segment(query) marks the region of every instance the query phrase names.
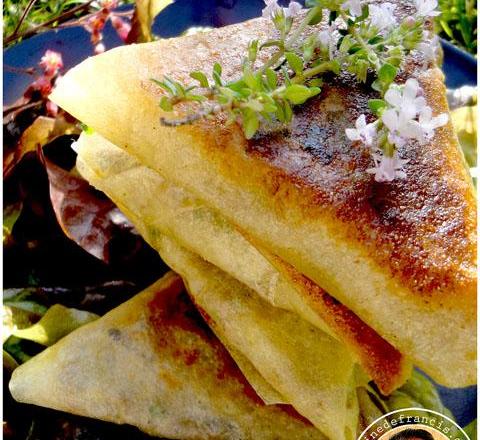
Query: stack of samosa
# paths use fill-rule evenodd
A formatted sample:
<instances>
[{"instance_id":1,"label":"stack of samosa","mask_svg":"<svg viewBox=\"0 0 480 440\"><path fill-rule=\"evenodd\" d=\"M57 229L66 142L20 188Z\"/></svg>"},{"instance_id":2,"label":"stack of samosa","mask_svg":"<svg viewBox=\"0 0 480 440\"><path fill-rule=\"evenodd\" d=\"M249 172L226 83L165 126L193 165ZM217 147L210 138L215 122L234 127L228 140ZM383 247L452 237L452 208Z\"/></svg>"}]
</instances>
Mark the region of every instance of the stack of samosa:
<instances>
[{"instance_id":1,"label":"stack of samosa","mask_svg":"<svg viewBox=\"0 0 480 440\"><path fill-rule=\"evenodd\" d=\"M78 171L93 185L108 195L185 283L190 298L214 335L195 319L173 275L98 321L77 331L15 371L10 387L16 399L122 423L131 423L152 434L172 438L272 439L321 438L348 440L356 438L365 389L380 401L409 379L414 364L440 383L452 388L476 383L475 302L476 287L475 196L451 123L438 130L429 145L409 144L401 154L408 159L408 178L380 184L365 172L371 157L361 144L351 145L344 132L366 108L369 95L346 76L323 86L321 94L296 109L293 123L283 131L261 133L247 141L238 125L225 123L221 115L188 126L164 127L159 118L169 116L157 105L161 93L150 79L166 76L186 82L190 71L205 70L219 61L227 80L236 78L239 63L250 39L266 39L273 31L268 20L260 19L182 38L118 48L84 61L59 81L51 99L94 131L82 134L76 145ZM418 79L435 114L448 111L442 74L435 66L425 64L420 57L407 60L405 71ZM102 350L111 345L110 361ZM151 312L158 301L161 312ZM405 15L409 8L396 8Z\"/></svg>"}]
</instances>

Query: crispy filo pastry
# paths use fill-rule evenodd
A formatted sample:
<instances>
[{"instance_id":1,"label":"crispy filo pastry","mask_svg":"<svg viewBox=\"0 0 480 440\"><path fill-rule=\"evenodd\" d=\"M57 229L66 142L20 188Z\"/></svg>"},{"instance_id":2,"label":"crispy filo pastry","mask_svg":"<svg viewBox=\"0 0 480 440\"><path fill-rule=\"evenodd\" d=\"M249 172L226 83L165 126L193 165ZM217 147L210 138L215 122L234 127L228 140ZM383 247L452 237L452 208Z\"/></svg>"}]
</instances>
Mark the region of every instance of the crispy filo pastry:
<instances>
[{"instance_id":1,"label":"crispy filo pastry","mask_svg":"<svg viewBox=\"0 0 480 440\"><path fill-rule=\"evenodd\" d=\"M251 288L272 305L292 311L345 344L369 376L373 379L384 394L388 394L403 383L411 374L411 365L398 351L345 307L336 301L316 285L290 270L283 275L243 237L241 233L219 214L206 206L186 191L167 182L157 173L141 164L134 158L96 134L83 133L74 146L78 153L77 166L80 173L93 185L108 195L128 215L132 213L141 219L142 234L154 247L159 233L173 237L181 246L200 256Z\"/></svg>"},{"instance_id":2,"label":"crispy filo pastry","mask_svg":"<svg viewBox=\"0 0 480 440\"><path fill-rule=\"evenodd\" d=\"M106 179L99 183L83 165L78 168L95 183L115 201L140 232L160 254L167 264L183 276L193 300L211 327L236 360L239 352L264 380L278 392L284 402L289 403L330 438L341 439L351 439L355 437L358 420L358 403L356 395L356 386L365 384L361 373L357 371L349 350L335 339L295 314L269 304L254 291L181 246L152 225L147 223L136 203L125 205L125 193L137 200L141 198L139 193L132 189L137 185L120 172L121 180L129 186L130 191L126 191L123 185L112 185L112 180ZM258 384L249 371L242 370L262 398L263 383ZM244 363L239 363L241 370Z\"/></svg>"},{"instance_id":3,"label":"crispy filo pastry","mask_svg":"<svg viewBox=\"0 0 480 440\"><path fill-rule=\"evenodd\" d=\"M249 235L254 244L277 256L314 282L347 307L437 381L446 386L466 386L476 382L476 202L473 188L451 123L436 130L434 138L425 146L411 141L398 152L407 161L407 178L379 184L366 170L371 166L371 154L363 144L350 142L345 135L345 128L353 126L359 114L368 112L368 99L374 96L345 73L324 84L321 94L295 109L294 121L285 129L261 133L247 141L238 123L227 124L223 114L187 126L169 127L162 125L161 118L171 118L172 114L162 111L158 105L162 92L151 80L168 76L185 83L190 83L189 72L198 70L209 72L216 61L222 65L225 80L236 79L249 41L255 39L266 40L276 33L268 19L257 19L194 35L145 44L120 47L86 60L70 71L59 81L51 99L72 115L170 181L188 190ZM448 111L442 72L417 54L406 59L401 77L416 77L423 88L426 101L436 115ZM410 13L406 2L397 4L396 12L404 17Z\"/></svg>"},{"instance_id":4,"label":"crispy filo pastry","mask_svg":"<svg viewBox=\"0 0 480 440\"><path fill-rule=\"evenodd\" d=\"M246 380L228 353L205 323L185 292L180 276L170 273L155 284L98 320L75 331L16 369L9 385L15 399L72 413L122 424L131 424L152 435L174 439L286 439L313 439L326 440L325 436L288 405L265 405Z\"/></svg>"}]
</instances>

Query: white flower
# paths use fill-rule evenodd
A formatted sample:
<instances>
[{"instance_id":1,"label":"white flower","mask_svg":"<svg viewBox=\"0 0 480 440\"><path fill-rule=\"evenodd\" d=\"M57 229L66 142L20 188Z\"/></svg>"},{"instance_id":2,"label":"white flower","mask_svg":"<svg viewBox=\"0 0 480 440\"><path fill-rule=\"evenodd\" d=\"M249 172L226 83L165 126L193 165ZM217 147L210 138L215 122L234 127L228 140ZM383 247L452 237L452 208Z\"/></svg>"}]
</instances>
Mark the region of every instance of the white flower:
<instances>
[{"instance_id":1,"label":"white flower","mask_svg":"<svg viewBox=\"0 0 480 440\"><path fill-rule=\"evenodd\" d=\"M267 18L272 18L280 7L278 4L278 0L264 0L266 6L265 7L262 11L262 17Z\"/></svg>"},{"instance_id":2,"label":"white flower","mask_svg":"<svg viewBox=\"0 0 480 440\"><path fill-rule=\"evenodd\" d=\"M408 161L400 159L396 151L392 157L388 157L382 154L372 154L374 160L375 166L372 168L366 169L367 173L374 174L374 177L377 182L388 182L392 181L396 178L402 179L406 177L406 174L403 168Z\"/></svg>"},{"instance_id":3,"label":"white flower","mask_svg":"<svg viewBox=\"0 0 480 440\"><path fill-rule=\"evenodd\" d=\"M266 6L262 11L262 17L267 18L272 18L278 11L282 9L278 4L278 0L264 0ZM303 9L303 6L299 3L294 1L289 4L288 8L283 8L283 10L285 17L293 17L299 13L299 11Z\"/></svg>"},{"instance_id":4,"label":"white flower","mask_svg":"<svg viewBox=\"0 0 480 440\"><path fill-rule=\"evenodd\" d=\"M426 63L437 60L437 54L439 46L439 38L435 35L432 37L430 32L424 30L423 35L423 40L417 45L416 49L422 54L424 59Z\"/></svg>"},{"instance_id":5,"label":"white flower","mask_svg":"<svg viewBox=\"0 0 480 440\"><path fill-rule=\"evenodd\" d=\"M297 15L303 8L303 7L300 3L293 1L291 3L290 1L288 8L284 8L285 16L288 17L293 17Z\"/></svg>"},{"instance_id":6,"label":"white flower","mask_svg":"<svg viewBox=\"0 0 480 440\"><path fill-rule=\"evenodd\" d=\"M334 52L336 48L338 41L340 37L339 33L334 30L333 26L332 26L325 30L318 33L318 40L323 49L324 48L328 49L330 59L333 59Z\"/></svg>"},{"instance_id":7,"label":"white flower","mask_svg":"<svg viewBox=\"0 0 480 440\"><path fill-rule=\"evenodd\" d=\"M393 3L386 2L379 5L371 4L369 6L369 13L371 25L380 31L389 29L395 26L397 23L396 19L394 15L394 11L396 7Z\"/></svg>"},{"instance_id":8,"label":"white flower","mask_svg":"<svg viewBox=\"0 0 480 440\"><path fill-rule=\"evenodd\" d=\"M415 0L415 4L417 11L416 16L425 18L428 17L433 17L439 15L440 13L439 11L435 11L438 5L438 1L436 0Z\"/></svg>"},{"instance_id":9,"label":"white flower","mask_svg":"<svg viewBox=\"0 0 480 440\"><path fill-rule=\"evenodd\" d=\"M385 99L387 103L400 112L402 112L406 118L411 119L418 115L426 104L425 98L419 95L423 92L419 85L417 80L411 78L407 80L403 88L399 88L396 84L390 86L385 95Z\"/></svg>"},{"instance_id":10,"label":"white flower","mask_svg":"<svg viewBox=\"0 0 480 440\"><path fill-rule=\"evenodd\" d=\"M346 0L340 7L344 10L349 10L350 14L355 17L360 16L362 13L362 7L361 0Z\"/></svg>"},{"instance_id":11,"label":"white flower","mask_svg":"<svg viewBox=\"0 0 480 440\"><path fill-rule=\"evenodd\" d=\"M373 123L369 124L366 123L366 119L364 113L356 119L355 129L349 128L345 130L346 135L350 140L355 141L359 140L367 146L372 147L376 138L377 132L376 126Z\"/></svg>"},{"instance_id":12,"label":"white flower","mask_svg":"<svg viewBox=\"0 0 480 440\"><path fill-rule=\"evenodd\" d=\"M426 106L420 114L419 119L419 124L423 132L424 140L428 141L432 139L434 134L434 130L439 127L443 126L447 123L449 118L447 113L443 113L435 117L432 117L432 110L430 107Z\"/></svg>"},{"instance_id":13,"label":"white flower","mask_svg":"<svg viewBox=\"0 0 480 440\"><path fill-rule=\"evenodd\" d=\"M389 131L388 138L389 142L395 144L399 149L405 144L407 139L412 139L412 138L420 140L423 138L423 131L417 121L408 112L398 111L394 109L388 109L382 113L382 121Z\"/></svg>"}]
</instances>

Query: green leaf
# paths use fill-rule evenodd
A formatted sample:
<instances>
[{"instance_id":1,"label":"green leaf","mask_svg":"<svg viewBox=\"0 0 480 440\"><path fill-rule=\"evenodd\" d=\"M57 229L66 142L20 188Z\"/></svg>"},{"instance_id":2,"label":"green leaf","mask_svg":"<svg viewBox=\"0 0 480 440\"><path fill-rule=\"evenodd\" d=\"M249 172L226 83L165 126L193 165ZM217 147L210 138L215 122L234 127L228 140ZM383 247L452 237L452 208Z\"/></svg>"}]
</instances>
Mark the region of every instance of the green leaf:
<instances>
[{"instance_id":1,"label":"green leaf","mask_svg":"<svg viewBox=\"0 0 480 440\"><path fill-rule=\"evenodd\" d=\"M309 18L308 25L315 25L321 22L323 17L323 9L320 7L314 7L309 13Z\"/></svg>"},{"instance_id":2,"label":"green leaf","mask_svg":"<svg viewBox=\"0 0 480 440\"><path fill-rule=\"evenodd\" d=\"M258 82L257 84L257 79L252 71L249 66L245 64L243 70L243 80L248 87L253 90L257 89Z\"/></svg>"},{"instance_id":3,"label":"green leaf","mask_svg":"<svg viewBox=\"0 0 480 440\"><path fill-rule=\"evenodd\" d=\"M301 57L300 57L296 54L292 52L287 52L286 54L285 52L285 57L289 65L296 74L300 74L303 70L303 61Z\"/></svg>"},{"instance_id":4,"label":"green leaf","mask_svg":"<svg viewBox=\"0 0 480 440\"><path fill-rule=\"evenodd\" d=\"M316 87L318 88L322 86L323 84L323 79L321 78L313 78L313 79L308 82L310 83L308 83L310 87Z\"/></svg>"},{"instance_id":5,"label":"green leaf","mask_svg":"<svg viewBox=\"0 0 480 440\"><path fill-rule=\"evenodd\" d=\"M216 85L220 87L221 86L223 86L223 82L220 75L215 71L213 71L212 76Z\"/></svg>"},{"instance_id":6,"label":"green leaf","mask_svg":"<svg viewBox=\"0 0 480 440\"><path fill-rule=\"evenodd\" d=\"M23 363L29 360L32 356L25 351L25 347L27 343L21 339L14 336L10 336L3 344L3 349L18 363Z\"/></svg>"},{"instance_id":7,"label":"green leaf","mask_svg":"<svg viewBox=\"0 0 480 440\"><path fill-rule=\"evenodd\" d=\"M380 99L371 99L368 101L368 105L374 114L379 115L380 111L384 108L386 107L386 103L384 100Z\"/></svg>"},{"instance_id":8,"label":"green leaf","mask_svg":"<svg viewBox=\"0 0 480 440\"><path fill-rule=\"evenodd\" d=\"M330 70L337 75L340 73L341 67L341 66L338 60L335 59L330 62Z\"/></svg>"},{"instance_id":9,"label":"green leaf","mask_svg":"<svg viewBox=\"0 0 480 440\"><path fill-rule=\"evenodd\" d=\"M3 368L10 373L11 373L17 368L19 364L17 362L7 351L3 350Z\"/></svg>"},{"instance_id":10,"label":"green leaf","mask_svg":"<svg viewBox=\"0 0 480 440\"><path fill-rule=\"evenodd\" d=\"M386 403L390 411L403 408L414 407L424 408L436 411L453 419L451 412L443 405L437 390L431 381L418 371L414 370L409 380L401 387L387 398Z\"/></svg>"},{"instance_id":11,"label":"green leaf","mask_svg":"<svg viewBox=\"0 0 480 440\"><path fill-rule=\"evenodd\" d=\"M285 65L284 64L281 68L283 76L285 83L286 86L288 86L292 84L288 71Z\"/></svg>"},{"instance_id":12,"label":"green leaf","mask_svg":"<svg viewBox=\"0 0 480 440\"><path fill-rule=\"evenodd\" d=\"M37 315L43 315L47 311L46 307L34 301L30 301L24 300L26 301L4 301L4 304L10 306L8 307L14 308Z\"/></svg>"},{"instance_id":13,"label":"green leaf","mask_svg":"<svg viewBox=\"0 0 480 440\"><path fill-rule=\"evenodd\" d=\"M173 110L173 106L171 101L168 97L164 96L162 96L159 104L162 109L163 110L168 112Z\"/></svg>"},{"instance_id":14,"label":"green leaf","mask_svg":"<svg viewBox=\"0 0 480 440\"><path fill-rule=\"evenodd\" d=\"M376 91L381 92L383 91L383 87L382 82L377 79L378 80L373 81L372 86L371 84L372 89Z\"/></svg>"},{"instance_id":15,"label":"green leaf","mask_svg":"<svg viewBox=\"0 0 480 440\"><path fill-rule=\"evenodd\" d=\"M376 44L382 41L383 39L384 38L380 35L378 35L368 40L368 44Z\"/></svg>"},{"instance_id":16,"label":"green leaf","mask_svg":"<svg viewBox=\"0 0 480 440\"><path fill-rule=\"evenodd\" d=\"M219 76L223 75L222 74L222 69L221 65L217 62L216 62L213 67L213 72L214 72Z\"/></svg>"},{"instance_id":17,"label":"green leaf","mask_svg":"<svg viewBox=\"0 0 480 440\"><path fill-rule=\"evenodd\" d=\"M286 122L290 122L292 120L293 116L293 112L291 107L289 103L287 102L285 102L284 112L285 114L285 118Z\"/></svg>"},{"instance_id":18,"label":"green leaf","mask_svg":"<svg viewBox=\"0 0 480 440\"><path fill-rule=\"evenodd\" d=\"M470 44L472 37L473 32L472 31L472 27L470 22L468 18L465 15L461 15L459 19L459 27L464 41L466 46Z\"/></svg>"},{"instance_id":19,"label":"green leaf","mask_svg":"<svg viewBox=\"0 0 480 440\"><path fill-rule=\"evenodd\" d=\"M475 419L468 425L464 428L464 430L468 437L469 438L473 440L478 438L477 435L477 420Z\"/></svg>"},{"instance_id":20,"label":"green leaf","mask_svg":"<svg viewBox=\"0 0 480 440\"><path fill-rule=\"evenodd\" d=\"M388 63L384 63L386 64L382 65L378 73L378 79L385 84L389 84L394 81L395 78L397 74L397 69L392 65Z\"/></svg>"},{"instance_id":21,"label":"green leaf","mask_svg":"<svg viewBox=\"0 0 480 440\"><path fill-rule=\"evenodd\" d=\"M5 206L3 212L3 242L5 246L10 240L11 236L13 227L18 219L22 211L22 207L23 205L21 201L10 205Z\"/></svg>"},{"instance_id":22,"label":"green leaf","mask_svg":"<svg viewBox=\"0 0 480 440\"><path fill-rule=\"evenodd\" d=\"M367 78L368 69L369 65L367 61L361 59L357 61L353 67L354 67L354 71L356 75L359 80L360 81L365 83Z\"/></svg>"},{"instance_id":23,"label":"green leaf","mask_svg":"<svg viewBox=\"0 0 480 440\"><path fill-rule=\"evenodd\" d=\"M252 109L247 108L242 111L243 123L243 129L246 139L250 139L254 136L257 131L259 127L259 120L257 115Z\"/></svg>"},{"instance_id":24,"label":"green leaf","mask_svg":"<svg viewBox=\"0 0 480 440\"><path fill-rule=\"evenodd\" d=\"M307 86L296 84L288 86L283 94L284 98L290 102L295 105L301 104L303 103L312 96L311 90ZM321 89L315 88L313 89L318 89L318 94Z\"/></svg>"},{"instance_id":25,"label":"green leaf","mask_svg":"<svg viewBox=\"0 0 480 440\"><path fill-rule=\"evenodd\" d=\"M273 90L277 87L277 74L271 68L267 68L265 72L267 80L267 83L270 89Z\"/></svg>"},{"instance_id":26,"label":"green leaf","mask_svg":"<svg viewBox=\"0 0 480 440\"><path fill-rule=\"evenodd\" d=\"M284 48L284 44L283 40L268 40L260 46L260 49L271 47L273 47L274 46L280 48L278 49L282 49Z\"/></svg>"},{"instance_id":27,"label":"green leaf","mask_svg":"<svg viewBox=\"0 0 480 440\"><path fill-rule=\"evenodd\" d=\"M201 87L207 88L209 87L209 83L207 77L203 72L199 71L195 71L190 73L190 77L198 81Z\"/></svg>"},{"instance_id":28,"label":"green leaf","mask_svg":"<svg viewBox=\"0 0 480 440\"><path fill-rule=\"evenodd\" d=\"M207 99L206 97L202 95L192 94L187 94L185 97L186 101L202 102L206 101Z\"/></svg>"},{"instance_id":29,"label":"green leaf","mask_svg":"<svg viewBox=\"0 0 480 440\"><path fill-rule=\"evenodd\" d=\"M160 87L168 93L172 95L175 95L175 89L171 85L166 83L166 82L151 78L150 80Z\"/></svg>"},{"instance_id":30,"label":"green leaf","mask_svg":"<svg viewBox=\"0 0 480 440\"><path fill-rule=\"evenodd\" d=\"M445 33L452 39L455 40L453 32L448 23L444 20L440 20L440 24Z\"/></svg>"},{"instance_id":31,"label":"green leaf","mask_svg":"<svg viewBox=\"0 0 480 440\"><path fill-rule=\"evenodd\" d=\"M98 315L88 312L72 308L68 308L59 304L52 306L38 322L30 327L23 329L16 329L11 333L16 337L33 341L46 346L49 346L56 342L63 337L77 328L83 325L98 319Z\"/></svg>"},{"instance_id":32,"label":"green leaf","mask_svg":"<svg viewBox=\"0 0 480 440\"><path fill-rule=\"evenodd\" d=\"M258 51L258 47L259 41L257 40L253 40L249 43L248 48L248 58L251 63L254 63L257 57Z\"/></svg>"}]
</instances>

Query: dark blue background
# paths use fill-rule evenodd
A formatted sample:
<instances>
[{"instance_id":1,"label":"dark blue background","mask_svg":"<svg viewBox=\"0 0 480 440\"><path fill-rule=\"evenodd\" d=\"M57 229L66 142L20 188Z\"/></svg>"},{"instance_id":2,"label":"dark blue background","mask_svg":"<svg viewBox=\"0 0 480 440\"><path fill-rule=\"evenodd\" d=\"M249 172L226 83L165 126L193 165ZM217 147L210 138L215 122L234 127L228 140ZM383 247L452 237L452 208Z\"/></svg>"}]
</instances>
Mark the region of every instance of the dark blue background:
<instances>
[{"instance_id":1,"label":"dark blue background","mask_svg":"<svg viewBox=\"0 0 480 440\"><path fill-rule=\"evenodd\" d=\"M201 1L189 0L178 0L166 8L155 20L153 27L154 33L162 37L173 37L182 33L191 26L201 26L218 27L243 21L260 15L264 5L263 0L205 0ZM90 35L80 27L47 32L31 38L6 50L4 54L4 65L15 67L29 67L36 66L45 51L51 49L61 52L66 70L93 54ZM442 42L444 50L444 62L443 69L446 75L447 87L454 88L464 85L476 85L477 64L475 58L446 42ZM476 417L476 387L455 390L438 387L445 405L451 409L460 424L464 426ZM21 96L24 90L33 78L29 75L9 72L5 69L3 78L4 96L4 104L9 104ZM104 39L107 49L123 44L109 23L104 34Z\"/></svg>"}]
</instances>

